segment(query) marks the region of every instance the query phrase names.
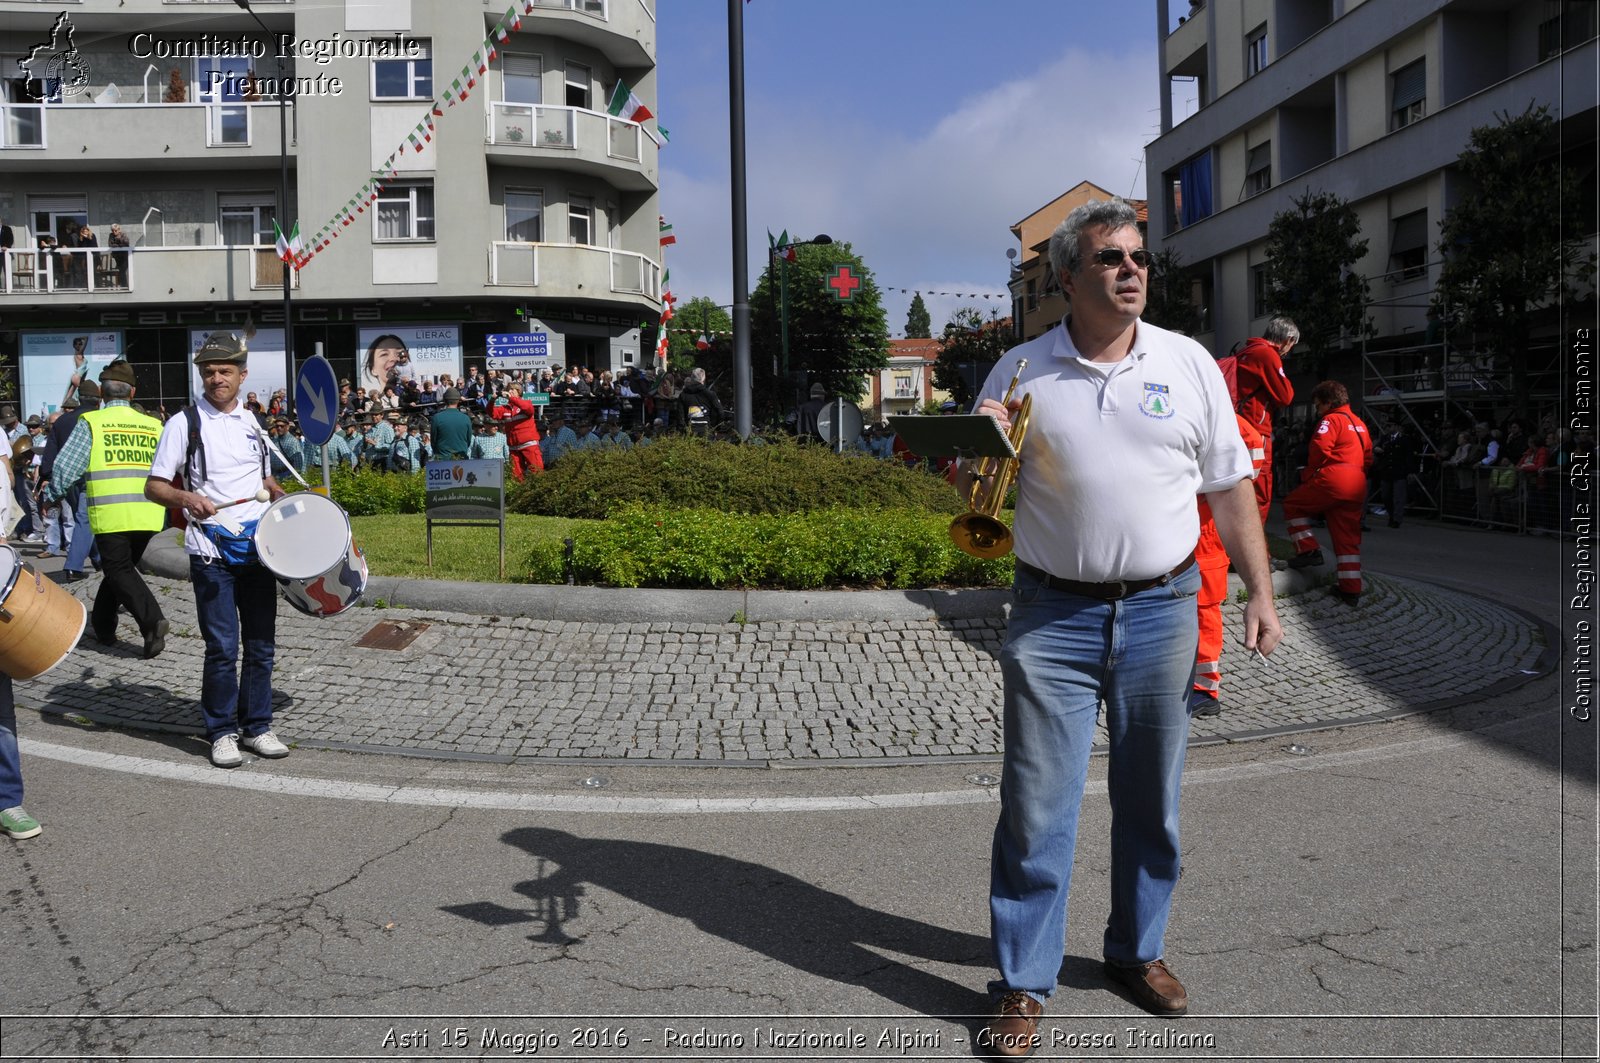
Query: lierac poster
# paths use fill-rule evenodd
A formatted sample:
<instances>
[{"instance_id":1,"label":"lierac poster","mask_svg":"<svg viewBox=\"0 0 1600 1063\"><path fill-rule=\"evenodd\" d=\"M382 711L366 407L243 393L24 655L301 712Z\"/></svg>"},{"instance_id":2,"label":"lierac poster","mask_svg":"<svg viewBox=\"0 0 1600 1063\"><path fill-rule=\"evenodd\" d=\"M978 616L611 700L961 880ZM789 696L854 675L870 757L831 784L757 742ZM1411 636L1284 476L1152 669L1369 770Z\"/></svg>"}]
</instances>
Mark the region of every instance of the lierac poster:
<instances>
[{"instance_id":1,"label":"lierac poster","mask_svg":"<svg viewBox=\"0 0 1600 1063\"><path fill-rule=\"evenodd\" d=\"M97 381L101 370L123 353L123 335L121 331L84 331L24 332L21 337L20 360L21 415L24 419L33 412L45 416L59 409L73 375L81 368L85 379Z\"/></svg>"},{"instance_id":2,"label":"lierac poster","mask_svg":"<svg viewBox=\"0 0 1600 1063\"><path fill-rule=\"evenodd\" d=\"M459 326L425 325L421 326L390 326L360 329L357 356L357 385L366 389L369 394L381 394L386 386L397 386L401 381L413 379L419 383L446 374L458 381L462 373L462 354Z\"/></svg>"}]
</instances>

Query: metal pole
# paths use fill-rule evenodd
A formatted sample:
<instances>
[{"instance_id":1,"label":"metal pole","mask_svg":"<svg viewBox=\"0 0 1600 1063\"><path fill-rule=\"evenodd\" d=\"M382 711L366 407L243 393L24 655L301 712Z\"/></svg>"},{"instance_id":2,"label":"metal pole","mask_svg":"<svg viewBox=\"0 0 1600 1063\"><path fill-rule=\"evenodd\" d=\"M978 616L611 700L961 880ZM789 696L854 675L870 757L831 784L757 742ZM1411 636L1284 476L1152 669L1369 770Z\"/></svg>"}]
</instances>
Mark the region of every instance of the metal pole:
<instances>
[{"instance_id":1,"label":"metal pole","mask_svg":"<svg viewBox=\"0 0 1600 1063\"><path fill-rule=\"evenodd\" d=\"M752 390L750 352L750 309L748 303L748 272L743 30L743 6L746 0L728 0L731 183L734 362L735 386L735 428L741 438L748 438L752 429Z\"/></svg>"},{"instance_id":2,"label":"metal pole","mask_svg":"<svg viewBox=\"0 0 1600 1063\"><path fill-rule=\"evenodd\" d=\"M285 214L280 226L289 224L289 196L287 138L287 98L285 94L285 76L282 50L277 48L278 91L280 124L280 210ZM282 265L282 278L283 290L285 363L290 373L294 372L291 295L292 282L290 261L285 260ZM285 232L285 238L289 240L292 228Z\"/></svg>"},{"instance_id":3,"label":"metal pole","mask_svg":"<svg viewBox=\"0 0 1600 1063\"><path fill-rule=\"evenodd\" d=\"M787 285L787 252L780 252L780 338L782 382L779 389L780 393L788 385L790 368L789 353Z\"/></svg>"},{"instance_id":4,"label":"metal pole","mask_svg":"<svg viewBox=\"0 0 1600 1063\"><path fill-rule=\"evenodd\" d=\"M328 445L325 441L321 446L321 465L324 493L325 497L331 498L331 479L328 455ZM323 341L316 341L315 346L315 354L319 357L323 357ZM334 432L338 433L338 415L334 413ZM334 398L335 404L339 400L336 392Z\"/></svg>"}]
</instances>

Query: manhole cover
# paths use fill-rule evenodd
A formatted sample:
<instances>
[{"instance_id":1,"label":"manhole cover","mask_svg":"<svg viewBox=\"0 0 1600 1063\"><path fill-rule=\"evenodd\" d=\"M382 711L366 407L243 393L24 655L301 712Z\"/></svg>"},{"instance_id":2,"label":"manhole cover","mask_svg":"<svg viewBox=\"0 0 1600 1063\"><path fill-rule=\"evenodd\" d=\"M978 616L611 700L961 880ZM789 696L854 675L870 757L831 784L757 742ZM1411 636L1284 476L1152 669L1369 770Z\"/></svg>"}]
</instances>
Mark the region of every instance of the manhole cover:
<instances>
[{"instance_id":1,"label":"manhole cover","mask_svg":"<svg viewBox=\"0 0 1600 1063\"><path fill-rule=\"evenodd\" d=\"M356 643L357 647L387 650L398 650L406 648L424 631L430 626L426 623L416 623L384 621L377 624L361 637Z\"/></svg>"}]
</instances>

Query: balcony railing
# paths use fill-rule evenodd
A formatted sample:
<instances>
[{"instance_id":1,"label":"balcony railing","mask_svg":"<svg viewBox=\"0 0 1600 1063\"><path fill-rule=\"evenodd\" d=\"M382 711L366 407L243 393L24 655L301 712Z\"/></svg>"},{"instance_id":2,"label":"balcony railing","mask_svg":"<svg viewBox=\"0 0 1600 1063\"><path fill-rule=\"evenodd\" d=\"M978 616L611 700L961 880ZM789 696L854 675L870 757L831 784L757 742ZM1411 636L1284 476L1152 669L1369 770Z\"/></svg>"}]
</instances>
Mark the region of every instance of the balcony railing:
<instances>
[{"instance_id":1,"label":"balcony railing","mask_svg":"<svg viewBox=\"0 0 1600 1063\"><path fill-rule=\"evenodd\" d=\"M488 260L488 284L493 286L558 287L567 295L604 291L616 294L645 296L653 300L660 299L660 264L639 253L596 246L497 241L490 245Z\"/></svg>"},{"instance_id":2,"label":"balcony railing","mask_svg":"<svg viewBox=\"0 0 1600 1063\"><path fill-rule=\"evenodd\" d=\"M643 130L639 124L616 118L602 112L573 107L493 101L488 116L487 142L492 146L522 147L560 152L581 150L589 146L591 137L605 137L607 157L633 163L641 162Z\"/></svg>"},{"instance_id":3,"label":"balcony railing","mask_svg":"<svg viewBox=\"0 0 1600 1063\"><path fill-rule=\"evenodd\" d=\"M177 103L129 103L107 102L72 104L0 103L0 149L48 149L51 126L64 125L68 145L86 138L91 144L104 139L125 138L131 129L143 130L148 141L155 135L150 123L158 116L182 115L175 132L197 134L203 129L203 145L208 148L249 147L253 144L254 114L259 107L277 108L277 102ZM85 125L113 112L117 115L116 126ZM145 112L134 116L133 110Z\"/></svg>"},{"instance_id":4,"label":"balcony railing","mask_svg":"<svg viewBox=\"0 0 1600 1063\"><path fill-rule=\"evenodd\" d=\"M105 249L7 250L3 279L0 283L0 296L36 297L43 294L132 292L152 297L184 299L213 296L218 285L217 278L245 277L246 284L225 284L232 291L282 290L282 263L271 245ZM291 288L300 288L299 272L291 270Z\"/></svg>"},{"instance_id":5,"label":"balcony railing","mask_svg":"<svg viewBox=\"0 0 1600 1063\"><path fill-rule=\"evenodd\" d=\"M604 20L608 18L608 0L533 0L533 7L538 8L562 9L592 16Z\"/></svg>"}]
</instances>

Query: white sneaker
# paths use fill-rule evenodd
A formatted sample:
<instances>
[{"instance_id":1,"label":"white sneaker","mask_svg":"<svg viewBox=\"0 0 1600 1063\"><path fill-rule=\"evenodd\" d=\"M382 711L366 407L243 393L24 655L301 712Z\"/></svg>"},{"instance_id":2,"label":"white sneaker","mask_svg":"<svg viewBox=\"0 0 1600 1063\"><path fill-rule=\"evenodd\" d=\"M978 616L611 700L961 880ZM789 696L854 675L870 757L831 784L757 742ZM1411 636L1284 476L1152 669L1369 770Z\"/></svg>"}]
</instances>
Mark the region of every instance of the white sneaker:
<instances>
[{"instance_id":1,"label":"white sneaker","mask_svg":"<svg viewBox=\"0 0 1600 1063\"><path fill-rule=\"evenodd\" d=\"M240 739L243 746L263 758L274 759L285 757L289 754L289 749L269 730L258 735L252 736L245 736Z\"/></svg>"},{"instance_id":2,"label":"white sneaker","mask_svg":"<svg viewBox=\"0 0 1600 1063\"><path fill-rule=\"evenodd\" d=\"M239 739L237 735L225 735L213 741L210 756L211 761L215 766L227 768L237 767L242 764L243 759L239 749Z\"/></svg>"}]
</instances>

